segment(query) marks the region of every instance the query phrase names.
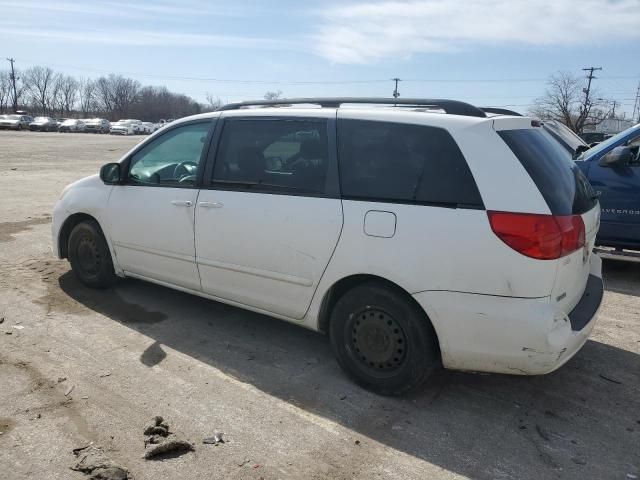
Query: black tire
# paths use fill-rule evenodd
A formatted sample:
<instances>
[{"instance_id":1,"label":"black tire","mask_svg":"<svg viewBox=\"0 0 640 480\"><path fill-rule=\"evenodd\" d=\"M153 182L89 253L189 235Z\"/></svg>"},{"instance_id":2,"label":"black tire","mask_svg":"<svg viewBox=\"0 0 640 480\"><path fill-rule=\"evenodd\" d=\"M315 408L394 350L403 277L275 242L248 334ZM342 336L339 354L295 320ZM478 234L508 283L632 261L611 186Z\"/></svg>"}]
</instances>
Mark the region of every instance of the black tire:
<instances>
[{"instance_id":1,"label":"black tire","mask_svg":"<svg viewBox=\"0 0 640 480\"><path fill-rule=\"evenodd\" d=\"M75 225L70 234L68 244L68 256L73 272L81 283L92 288L107 288L113 285L117 278L115 274L111 256L108 246L99 226L95 221L88 220Z\"/></svg>"},{"instance_id":2,"label":"black tire","mask_svg":"<svg viewBox=\"0 0 640 480\"><path fill-rule=\"evenodd\" d=\"M430 322L424 313L406 293L380 282L371 281L361 284L346 292L337 302L331 314L329 333L334 353L340 366L350 378L363 387L376 393L384 395L400 395L418 388L441 365L437 337Z\"/></svg>"},{"instance_id":3,"label":"black tire","mask_svg":"<svg viewBox=\"0 0 640 480\"><path fill-rule=\"evenodd\" d=\"M17 127L17 130L20 131L22 130L22 126L20 123Z\"/></svg>"}]
</instances>

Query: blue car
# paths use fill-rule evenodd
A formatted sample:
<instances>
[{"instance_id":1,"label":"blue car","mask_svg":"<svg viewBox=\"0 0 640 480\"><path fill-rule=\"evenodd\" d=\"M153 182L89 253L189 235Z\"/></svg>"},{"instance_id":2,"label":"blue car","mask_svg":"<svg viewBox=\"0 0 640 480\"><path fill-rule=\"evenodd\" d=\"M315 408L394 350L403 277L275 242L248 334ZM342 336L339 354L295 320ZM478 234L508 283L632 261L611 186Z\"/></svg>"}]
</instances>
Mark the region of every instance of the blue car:
<instances>
[{"instance_id":1,"label":"blue car","mask_svg":"<svg viewBox=\"0 0 640 480\"><path fill-rule=\"evenodd\" d=\"M640 258L639 254L623 252L623 249L640 250L640 123L583 152L575 159L577 164L598 194L601 206L601 224L597 239L597 245L614 248L613 254L625 254L632 257Z\"/></svg>"}]
</instances>

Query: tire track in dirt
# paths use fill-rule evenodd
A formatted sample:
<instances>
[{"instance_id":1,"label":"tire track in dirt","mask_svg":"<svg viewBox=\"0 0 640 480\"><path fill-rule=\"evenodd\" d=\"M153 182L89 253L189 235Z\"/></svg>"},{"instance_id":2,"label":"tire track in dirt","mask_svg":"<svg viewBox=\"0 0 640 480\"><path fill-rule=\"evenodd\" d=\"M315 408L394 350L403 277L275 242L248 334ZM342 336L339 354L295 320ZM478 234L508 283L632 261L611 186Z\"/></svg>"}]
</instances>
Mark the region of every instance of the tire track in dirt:
<instances>
[{"instance_id":1,"label":"tire track in dirt","mask_svg":"<svg viewBox=\"0 0 640 480\"><path fill-rule=\"evenodd\" d=\"M129 280L122 280L120 284L108 289L98 290L89 288L81 284L70 269L68 262L47 257L30 259L18 264L4 266L5 276L0 279L0 285L18 292L30 298L33 303L44 307L47 314L52 312L76 315L86 315L92 312L97 312L122 323L146 323L150 324L160 322L166 319L167 315L163 312L150 310L141 305L125 300L120 294L118 290L125 287ZM45 294L33 299L33 287L37 282L42 282L46 289Z\"/></svg>"},{"instance_id":2,"label":"tire track in dirt","mask_svg":"<svg viewBox=\"0 0 640 480\"><path fill-rule=\"evenodd\" d=\"M30 230L32 226L50 223L51 221L51 215L48 214L41 217L27 219L27 220L15 222L4 222L0 223L0 243L4 243L15 240L15 235L27 230Z\"/></svg>"}]
</instances>

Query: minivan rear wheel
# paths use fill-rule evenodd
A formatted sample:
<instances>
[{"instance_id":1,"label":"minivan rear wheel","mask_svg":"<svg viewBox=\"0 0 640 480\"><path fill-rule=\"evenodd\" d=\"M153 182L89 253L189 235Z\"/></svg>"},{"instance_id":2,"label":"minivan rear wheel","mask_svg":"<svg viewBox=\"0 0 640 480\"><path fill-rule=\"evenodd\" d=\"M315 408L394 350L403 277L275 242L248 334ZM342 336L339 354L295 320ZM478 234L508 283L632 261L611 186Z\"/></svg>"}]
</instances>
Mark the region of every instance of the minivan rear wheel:
<instances>
[{"instance_id":1,"label":"minivan rear wheel","mask_svg":"<svg viewBox=\"0 0 640 480\"><path fill-rule=\"evenodd\" d=\"M399 395L419 387L440 365L440 360L437 337L427 317L406 293L379 282L367 282L348 290L337 302L331 314L329 332L333 349L339 364L349 377L365 388L383 395Z\"/></svg>"},{"instance_id":2,"label":"minivan rear wheel","mask_svg":"<svg viewBox=\"0 0 640 480\"><path fill-rule=\"evenodd\" d=\"M111 256L107 243L97 222L88 219L76 225L72 230L69 236L68 247L68 256L73 272L81 283L92 288L106 288L113 285L117 278L115 274Z\"/></svg>"}]
</instances>

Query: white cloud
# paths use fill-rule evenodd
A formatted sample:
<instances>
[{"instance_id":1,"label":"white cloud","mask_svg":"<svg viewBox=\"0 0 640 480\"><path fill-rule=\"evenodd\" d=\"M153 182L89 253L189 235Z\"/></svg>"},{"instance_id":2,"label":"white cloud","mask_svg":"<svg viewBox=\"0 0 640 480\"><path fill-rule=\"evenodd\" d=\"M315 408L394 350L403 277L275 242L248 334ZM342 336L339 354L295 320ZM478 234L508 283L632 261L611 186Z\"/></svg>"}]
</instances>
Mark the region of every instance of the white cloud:
<instances>
[{"instance_id":1,"label":"white cloud","mask_svg":"<svg viewBox=\"0 0 640 480\"><path fill-rule=\"evenodd\" d=\"M640 0L413 0L404 2L399 1L363 2L334 7L318 13L324 20L313 38L317 46L317 53L335 63L368 63L389 57L406 57L415 54L456 50L495 45L505 47L529 45L543 45L557 47L605 43L611 40L640 38Z\"/></svg>"}]
</instances>

